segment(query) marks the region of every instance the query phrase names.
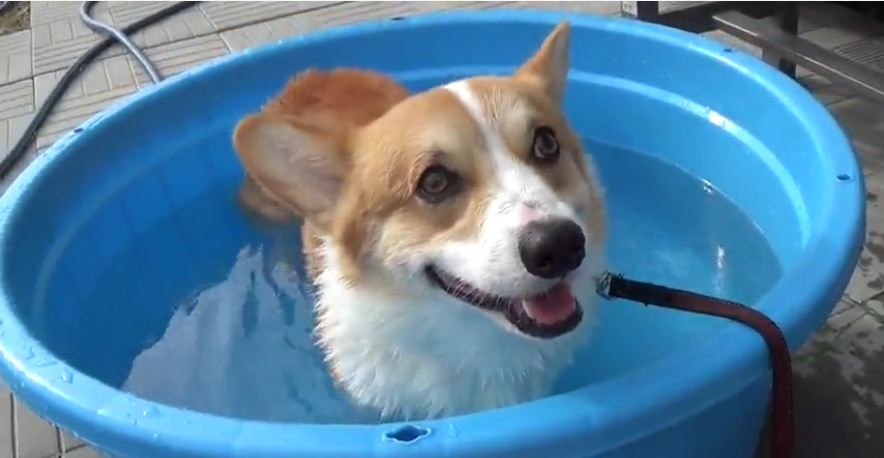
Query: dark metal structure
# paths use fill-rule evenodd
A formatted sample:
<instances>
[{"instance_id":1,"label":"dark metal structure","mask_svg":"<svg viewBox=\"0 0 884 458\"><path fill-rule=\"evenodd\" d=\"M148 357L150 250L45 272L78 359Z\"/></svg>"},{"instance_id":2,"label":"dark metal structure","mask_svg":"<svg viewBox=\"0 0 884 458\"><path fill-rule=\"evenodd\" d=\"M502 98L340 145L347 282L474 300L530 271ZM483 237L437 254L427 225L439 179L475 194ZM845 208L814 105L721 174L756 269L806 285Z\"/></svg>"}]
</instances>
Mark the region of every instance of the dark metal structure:
<instances>
[{"instance_id":1,"label":"dark metal structure","mask_svg":"<svg viewBox=\"0 0 884 458\"><path fill-rule=\"evenodd\" d=\"M859 95L884 105L884 75L870 67L857 63L798 36L798 2L710 2L661 13L657 1L621 2L621 10L624 16L665 25L696 33L719 29L761 48L764 60L791 77L795 77L796 63L837 84L844 85ZM774 17L773 22L761 19Z\"/></svg>"}]
</instances>

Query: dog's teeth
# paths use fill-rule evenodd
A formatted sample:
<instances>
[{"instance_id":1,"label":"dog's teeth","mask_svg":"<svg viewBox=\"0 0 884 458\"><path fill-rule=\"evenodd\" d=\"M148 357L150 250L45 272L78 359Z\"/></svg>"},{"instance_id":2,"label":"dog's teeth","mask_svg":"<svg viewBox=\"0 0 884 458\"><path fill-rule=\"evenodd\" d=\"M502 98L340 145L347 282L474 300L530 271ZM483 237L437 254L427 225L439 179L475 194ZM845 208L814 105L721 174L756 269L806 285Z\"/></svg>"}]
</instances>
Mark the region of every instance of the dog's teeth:
<instances>
[{"instance_id":1,"label":"dog's teeth","mask_svg":"<svg viewBox=\"0 0 884 458\"><path fill-rule=\"evenodd\" d=\"M519 305L528 317L532 319L532 320L536 318L531 314L531 308L526 306L525 302L520 300Z\"/></svg>"}]
</instances>

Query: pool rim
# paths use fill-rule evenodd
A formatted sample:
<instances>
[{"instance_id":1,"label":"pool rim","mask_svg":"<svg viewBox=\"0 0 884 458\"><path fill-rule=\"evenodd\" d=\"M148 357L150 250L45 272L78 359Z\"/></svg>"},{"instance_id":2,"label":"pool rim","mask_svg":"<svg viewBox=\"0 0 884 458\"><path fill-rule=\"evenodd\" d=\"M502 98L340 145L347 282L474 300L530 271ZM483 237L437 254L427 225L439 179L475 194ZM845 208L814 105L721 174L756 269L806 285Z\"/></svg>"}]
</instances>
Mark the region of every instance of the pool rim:
<instances>
[{"instance_id":1,"label":"pool rim","mask_svg":"<svg viewBox=\"0 0 884 458\"><path fill-rule=\"evenodd\" d=\"M430 430L430 434L406 448L383 439L384 434L406 424L356 425L324 425L256 422L191 411L136 398L88 376L54 357L34 339L16 317L4 284L0 299L0 372L12 391L41 414L101 445L109 452L122 452L120 445L128 442L135 450L176 450L188 455L203 454L253 456L277 455L322 456L334 451L334 456L360 456L369 450L375 454L418 453L423 456L490 453L538 447L538 440L569 443L604 433L604 451L657 430L724 399L766 374L767 359L763 343L753 332L736 324L726 324L702 345L672 354L652 365L580 389L509 408L457 417L414 423ZM507 21L551 26L566 18L573 25L635 35L645 39L689 47L692 51L717 59L758 82L791 108L811 135L819 151L830 151L830 161L821 165L830 167L834 185L820 220L822 229L813 235L795 263L755 305L782 326L793 348L805 340L825 317L809 316L810 304L837 300L858 258L865 227L863 176L847 137L826 109L798 84L762 62L710 40L678 30L623 19L534 10L499 10L495 11L433 13L392 21L388 19L328 29L225 57L139 91L96 116L54 144L23 171L0 198L0 248L13 242L8 234L20 202L27 202L27 188L51 170L55 159L76 149L67 146L86 138L89 130L101 125L102 119L125 112L159 91L170 90L189 79L210 78L235 59L254 59L287 47L306 46L332 38L359 37L383 28ZM679 406L677 417L653 419L654 430L633 427L641 417L655 418L669 406ZM678 372L681 378L659 378L648 384L649 375ZM0 278L5 278L6 262L0 255ZM544 418L542 436L534 418ZM35 360L50 364L40 368L33 367ZM715 359L709 360L708 348L714 348ZM706 359L702 365L690 364L694 359ZM721 383L723 378L742 382Z\"/></svg>"}]
</instances>

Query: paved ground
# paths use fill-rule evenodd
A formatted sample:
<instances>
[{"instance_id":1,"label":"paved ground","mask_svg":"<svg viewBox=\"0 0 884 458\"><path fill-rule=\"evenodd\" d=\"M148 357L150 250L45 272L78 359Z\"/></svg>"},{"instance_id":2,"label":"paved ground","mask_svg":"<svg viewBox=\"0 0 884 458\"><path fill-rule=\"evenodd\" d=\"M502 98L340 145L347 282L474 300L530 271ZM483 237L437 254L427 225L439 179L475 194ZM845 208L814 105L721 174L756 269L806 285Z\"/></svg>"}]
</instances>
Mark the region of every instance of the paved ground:
<instances>
[{"instance_id":1,"label":"paved ground","mask_svg":"<svg viewBox=\"0 0 884 458\"><path fill-rule=\"evenodd\" d=\"M869 238L849 289L828 322L797 355L796 405L798 421L799 458L870 458L882 456L884 448L884 210L880 206L884 198L884 110L802 69L800 79L837 117L850 134L864 165L867 181ZM167 76L232 52L328 26L443 9L469 9L526 6L526 2L447 2L401 3L292 2L234 3L207 2L136 35L136 41ZM0 37L0 156L6 154L64 70L98 39L76 19L79 3L32 2L31 29ZM107 52L83 74L40 132L30 158L80 123L122 97L137 91L148 80L130 57L115 47ZM96 457L90 448L35 416L0 386L0 458ZM816 4L803 7L800 28L804 37L884 72L884 32L835 5ZM159 2L102 2L95 8L96 17L122 27L164 6ZM610 15L620 12L617 2L547 2L528 5L536 8L563 9ZM759 51L718 32L711 37L731 42L756 55Z\"/></svg>"}]
</instances>

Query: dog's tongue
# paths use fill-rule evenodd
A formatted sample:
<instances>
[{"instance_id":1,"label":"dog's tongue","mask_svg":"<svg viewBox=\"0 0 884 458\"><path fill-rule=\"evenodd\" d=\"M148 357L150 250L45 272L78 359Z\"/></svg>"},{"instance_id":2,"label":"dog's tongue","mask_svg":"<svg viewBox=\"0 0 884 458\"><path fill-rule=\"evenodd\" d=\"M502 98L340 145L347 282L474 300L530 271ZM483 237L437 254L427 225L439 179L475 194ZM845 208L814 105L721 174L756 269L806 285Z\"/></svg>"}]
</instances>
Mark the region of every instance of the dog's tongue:
<instances>
[{"instance_id":1,"label":"dog's tongue","mask_svg":"<svg viewBox=\"0 0 884 458\"><path fill-rule=\"evenodd\" d=\"M564 284L560 284L551 289L538 295L529 297L523 300L523 305L526 311L536 322L546 325L553 325L566 319L572 315L576 308L576 301L569 287Z\"/></svg>"}]
</instances>

